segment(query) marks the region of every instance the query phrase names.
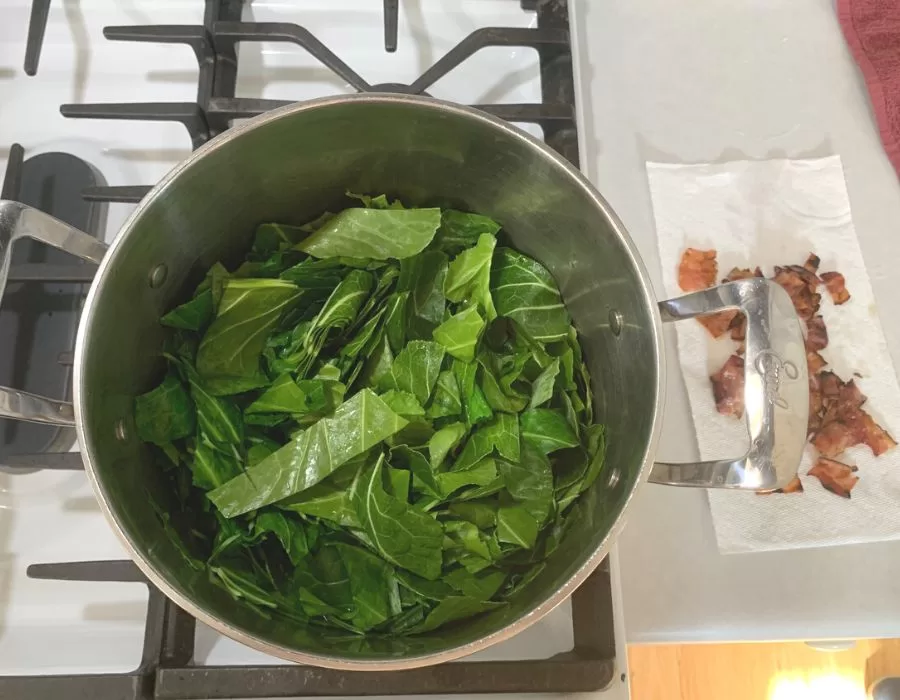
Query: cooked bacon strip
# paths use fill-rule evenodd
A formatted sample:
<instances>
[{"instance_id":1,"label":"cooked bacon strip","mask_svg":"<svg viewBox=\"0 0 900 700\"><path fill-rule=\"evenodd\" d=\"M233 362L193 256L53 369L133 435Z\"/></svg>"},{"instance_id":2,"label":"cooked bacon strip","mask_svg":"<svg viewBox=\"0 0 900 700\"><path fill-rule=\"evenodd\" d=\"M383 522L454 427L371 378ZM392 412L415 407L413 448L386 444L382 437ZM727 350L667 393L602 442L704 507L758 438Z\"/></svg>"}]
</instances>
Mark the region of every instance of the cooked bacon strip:
<instances>
[{"instance_id":1,"label":"cooked bacon strip","mask_svg":"<svg viewBox=\"0 0 900 700\"><path fill-rule=\"evenodd\" d=\"M820 275L835 305L842 305L850 299L850 295L845 286L845 278L840 272L827 272Z\"/></svg>"},{"instance_id":2,"label":"cooked bacon strip","mask_svg":"<svg viewBox=\"0 0 900 700\"><path fill-rule=\"evenodd\" d=\"M820 372L828 364L818 352L812 351L807 351L808 375L814 375Z\"/></svg>"},{"instance_id":3,"label":"cooked bacon strip","mask_svg":"<svg viewBox=\"0 0 900 700\"><path fill-rule=\"evenodd\" d=\"M777 493L779 494L802 493L804 490L799 477L795 476L785 487L772 490L764 490L756 491L756 495L769 495Z\"/></svg>"},{"instance_id":4,"label":"cooked bacon strip","mask_svg":"<svg viewBox=\"0 0 900 700\"><path fill-rule=\"evenodd\" d=\"M688 248L683 254L678 268L678 283L681 289L686 292L691 292L705 289L714 285L717 275L716 250L705 251L692 248Z\"/></svg>"},{"instance_id":5,"label":"cooked bacon strip","mask_svg":"<svg viewBox=\"0 0 900 700\"><path fill-rule=\"evenodd\" d=\"M827 490L845 498L851 498L851 491L860 478L854 475L858 468L824 457L820 457L814 466L809 470L808 475L816 477Z\"/></svg>"},{"instance_id":6,"label":"cooked bacon strip","mask_svg":"<svg viewBox=\"0 0 900 700\"><path fill-rule=\"evenodd\" d=\"M744 407L744 359L737 355L731 355L721 369L710 378L713 384L713 391L717 409L720 413L737 417L742 416Z\"/></svg>"},{"instance_id":7,"label":"cooked bacon strip","mask_svg":"<svg viewBox=\"0 0 900 700\"><path fill-rule=\"evenodd\" d=\"M896 446L896 441L880 426L874 420L869 414L860 409L850 409L843 415L843 421L855 439L855 444L866 444L876 457Z\"/></svg>"},{"instance_id":8,"label":"cooked bacon strip","mask_svg":"<svg viewBox=\"0 0 900 700\"><path fill-rule=\"evenodd\" d=\"M828 339L827 330L822 315L817 315L807 319L807 329L806 346L807 352L817 352L825 348L828 344Z\"/></svg>"},{"instance_id":9,"label":"cooked bacon strip","mask_svg":"<svg viewBox=\"0 0 900 700\"><path fill-rule=\"evenodd\" d=\"M818 310L821 297L815 290L819 283L818 277L804 267L795 265L784 267L776 266L773 280L785 289L791 298L798 315L805 320L813 317Z\"/></svg>"},{"instance_id":10,"label":"cooked bacon strip","mask_svg":"<svg viewBox=\"0 0 900 700\"><path fill-rule=\"evenodd\" d=\"M697 317L697 321L704 326L713 338L717 338L723 335L731 326L736 316L743 316L740 311L734 310L729 310L705 316Z\"/></svg>"},{"instance_id":11,"label":"cooked bacon strip","mask_svg":"<svg viewBox=\"0 0 900 700\"><path fill-rule=\"evenodd\" d=\"M818 452L826 457L833 458L838 456L848 448L859 443L854 434L853 430L844 423L836 420L824 424L815 435L812 442Z\"/></svg>"},{"instance_id":12,"label":"cooked bacon strip","mask_svg":"<svg viewBox=\"0 0 900 700\"><path fill-rule=\"evenodd\" d=\"M821 261L819 257L813 253L810 253L806 261L803 266L805 269L814 274L816 274L818 270Z\"/></svg>"}]
</instances>

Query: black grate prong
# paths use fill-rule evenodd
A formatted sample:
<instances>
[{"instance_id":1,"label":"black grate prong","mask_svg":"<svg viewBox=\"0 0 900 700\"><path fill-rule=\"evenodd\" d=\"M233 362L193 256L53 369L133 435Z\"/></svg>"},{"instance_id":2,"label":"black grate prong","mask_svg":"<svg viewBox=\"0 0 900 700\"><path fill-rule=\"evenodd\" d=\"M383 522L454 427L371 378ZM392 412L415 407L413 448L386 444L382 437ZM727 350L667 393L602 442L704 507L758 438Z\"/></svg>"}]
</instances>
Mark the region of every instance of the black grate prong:
<instances>
[{"instance_id":1,"label":"black grate prong","mask_svg":"<svg viewBox=\"0 0 900 700\"><path fill-rule=\"evenodd\" d=\"M95 582L129 582L146 583L147 581L143 574L131 560L99 560L94 561L33 564L28 567L26 572L28 577L34 579L49 580Z\"/></svg>"},{"instance_id":2,"label":"black grate prong","mask_svg":"<svg viewBox=\"0 0 900 700\"><path fill-rule=\"evenodd\" d=\"M399 0L384 0L384 47L386 52L392 53L396 51L398 46Z\"/></svg>"},{"instance_id":3,"label":"black grate prong","mask_svg":"<svg viewBox=\"0 0 900 700\"><path fill-rule=\"evenodd\" d=\"M195 103L134 103L122 104L113 103L109 104L64 104L59 108L63 117L74 118L175 122L182 123L188 131L194 148L198 147L210 139L209 130L203 110Z\"/></svg>"},{"instance_id":4,"label":"black grate prong","mask_svg":"<svg viewBox=\"0 0 900 700\"><path fill-rule=\"evenodd\" d=\"M49 15L51 0L32 0L32 5L26 43L26 49L23 68L27 76L34 76L37 72L47 23Z\"/></svg>"}]
</instances>

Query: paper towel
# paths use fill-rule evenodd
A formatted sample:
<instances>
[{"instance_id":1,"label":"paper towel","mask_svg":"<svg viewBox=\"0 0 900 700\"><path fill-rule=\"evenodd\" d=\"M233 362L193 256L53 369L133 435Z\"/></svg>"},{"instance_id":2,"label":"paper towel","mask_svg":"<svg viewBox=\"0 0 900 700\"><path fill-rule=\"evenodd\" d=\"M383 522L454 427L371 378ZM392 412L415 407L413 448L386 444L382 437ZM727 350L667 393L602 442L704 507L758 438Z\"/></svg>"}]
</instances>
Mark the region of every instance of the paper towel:
<instances>
[{"instance_id":1,"label":"paper towel","mask_svg":"<svg viewBox=\"0 0 900 700\"><path fill-rule=\"evenodd\" d=\"M820 273L835 270L844 274L851 300L835 307L823 286L821 311L828 329L829 345L820 353L844 381L854 378L868 400L863 408L896 439L900 439L900 392L852 221L840 157L836 156L821 159L750 161L695 165L647 164L665 291L669 297L683 294L677 283L677 266L686 247L718 250L719 279L733 267L759 267L771 277L774 265L803 264L811 251L821 257ZM814 450L808 446L798 471L805 492L764 496L744 492L709 490L709 500L719 549L726 553L810 547L900 539L900 446L876 458L864 444L846 451L840 461L858 465L860 478L848 500L824 490L817 478L806 475L814 460ZM716 412L709 376L721 366L736 346L728 337L713 340L701 325L693 320L676 323L678 351L703 460L738 456L746 450L748 438L744 422Z\"/></svg>"}]
</instances>

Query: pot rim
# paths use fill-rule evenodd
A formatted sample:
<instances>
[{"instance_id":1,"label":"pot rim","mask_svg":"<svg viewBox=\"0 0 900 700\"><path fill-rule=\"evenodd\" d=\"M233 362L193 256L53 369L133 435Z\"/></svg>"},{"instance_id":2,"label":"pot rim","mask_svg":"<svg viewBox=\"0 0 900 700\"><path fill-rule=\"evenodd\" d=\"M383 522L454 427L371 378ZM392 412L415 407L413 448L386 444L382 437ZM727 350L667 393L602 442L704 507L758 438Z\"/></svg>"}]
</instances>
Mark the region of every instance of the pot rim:
<instances>
[{"instance_id":1,"label":"pot rim","mask_svg":"<svg viewBox=\"0 0 900 700\"><path fill-rule=\"evenodd\" d=\"M524 131L496 117L476 109L428 97L387 93L363 93L352 95L326 97L292 104L262 114L226 131L200 147L167 174L144 198L125 222L100 264L87 296L77 334L74 361L73 402L77 435L89 481L106 519L134 562L153 585L185 611L223 635L264 653L297 663L346 671L384 671L413 669L452 661L487 648L511 637L533 624L566 600L594 570L608 553L612 542L624 526L624 516L636 492L647 480L661 429L666 369L661 321L647 271L635 246L622 223L602 196L579 170L545 144ZM656 402L650 432L638 477L618 516L600 544L578 570L552 594L526 614L502 628L477 640L442 651L400 659L378 660L360 660L302 652L252 635L206 612L169 582L143 555L120 525L110 507L105 489L94 468L94 452L82 418L84 402L83 371L86 339L91 326L101 284L146 208L189 167L208 153L254 129L292 114L353 102L368 102L405 105L448 113L467 119L472 119L504 132L507 136L524 142L567 173L603 213L618 236L639 275L642 295L651 308L652 330L657 370Z\"/></svg>"}]
</instances>

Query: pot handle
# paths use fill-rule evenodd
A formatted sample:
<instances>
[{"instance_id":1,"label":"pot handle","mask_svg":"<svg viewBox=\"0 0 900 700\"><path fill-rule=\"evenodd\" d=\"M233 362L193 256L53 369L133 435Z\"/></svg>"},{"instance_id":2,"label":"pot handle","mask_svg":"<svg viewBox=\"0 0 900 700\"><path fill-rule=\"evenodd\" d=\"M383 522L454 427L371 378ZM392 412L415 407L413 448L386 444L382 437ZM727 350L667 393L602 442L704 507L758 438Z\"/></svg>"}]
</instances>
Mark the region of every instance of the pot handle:
<instances>
[{"instance_id":1,"label":"pot handle","mask_svg":"<svg viewBox=\"0 0 900 700\"><path fill-rule=\"evenodd\" d=\"M28 237L44 243L91 262L100 263L107 249L107 245L67 224L38 210L14 201L0 200L0 303L3 296L11 265L12 245L19 239ZM64 426L73 426L75 421L72 404L0 386L0 417L24 421Z\"/></svg>"},{"instance_id":2,"label":"pot handle","mask_svg":"<svg viewBox=\"0 0 900 700\"><path fill-rule=\"evenodd\" d=\"M808 375L804 337L799 318L786 291L774 282L761 278L750 278L691 293L678 298L660 302L658 306L664 322L671 322L737 308L746 315L744 379L744 414L750 437L750 451L738 458L690 463L654 463L649 478L651 482L669 485L756 490L768 490L784 487L795 477L806 442L809 405Z\"/></svg>"}]
</instances>

